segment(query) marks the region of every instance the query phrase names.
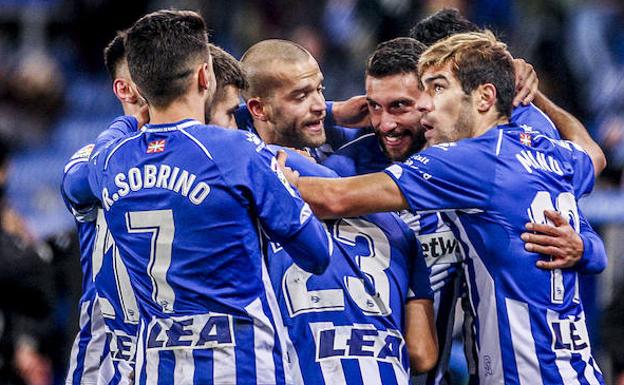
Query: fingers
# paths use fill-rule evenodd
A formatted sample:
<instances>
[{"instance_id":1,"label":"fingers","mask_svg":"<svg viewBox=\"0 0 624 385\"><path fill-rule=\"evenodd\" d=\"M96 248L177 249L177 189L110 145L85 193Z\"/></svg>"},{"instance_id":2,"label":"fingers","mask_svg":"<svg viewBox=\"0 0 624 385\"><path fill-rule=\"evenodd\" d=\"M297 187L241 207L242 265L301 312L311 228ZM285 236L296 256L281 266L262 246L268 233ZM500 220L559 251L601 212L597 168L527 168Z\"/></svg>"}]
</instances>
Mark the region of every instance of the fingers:
<instances>
[{"instance_id":1,"label":"fingers","mask_svg":"<svg viewBox=\"0 0 624 385\"><path fill-rule=\"evenodd\" d=\"M516 83L516 94L513 101L513 105L517 106L521 103L525 105L531 102L534 98L538 88L539 80L533 66L522 59L514 59L513 63L516 77L515 79Z\"/></svg>"},{"instance_id":2,"label":"fingers","mask_svg":"<svg viewBox=\"0 0 624 385\"><path fill-rule=\"evenodd\" d=\"M533 253L537 253L552 256L556 258L564 258L565 256L564 252L559 248L555 246L546 246L533 243L525 243L525 250Z\"/></svg>"},{"instance_id":3,"label":"fingers","mask_svg":"<svg viewBox=\"0 0 624 385\"><path fill-rule=\"evenodd\" d=\"M286 168L286 160L288 156L286 152L282 150L279 150L277 155L277 159L278 163L281 168Z\"/></svg>"},{"instance_id":4,"label":"fingers","mask_svg":"<svg viewBox=\"0 0 624 385\"><path fill-rule=\"evenodd\" d=\"M536 264L537 267L546 270L564 269L569 268L573 266L573 263L569 261L562 259L556 259L552 261L537 261Z\"/></svg>"},{"instance_id":5,"label":"fingers","mask_svg":"<svg viewBox=\"0 0 624 385\"><path fill-rule=\"evenodd\" d=\"M522 233L521 238L525 243L530 244L534 244L544 246L548 246L561 247L560 237L530 233ZM531 249L527 251L532 251Z\"/></svg>"},{"instance_id":6,"label":"fingers","mask_svg":"<svg viewBox=\"0 0 624 385\"><path fill-rule=\"evenodd\" d=\"M535 232L552 236L559 236L561 233L560 229L552 225L547 224L527 223L525 227L528 231Z\"/></svg>"},{"instance_id":7,"label":"fingers","mask_svg":"<svg viewBox=\"0 0 624 385\"><path fill-rule=\"evenodd\" d=\"M554 225L558 227L560 226L569 225L568 221L562 216L559 212L551 210L544 210L544 213L546 217L552 221Z\"/></svg>"}]
</instances>

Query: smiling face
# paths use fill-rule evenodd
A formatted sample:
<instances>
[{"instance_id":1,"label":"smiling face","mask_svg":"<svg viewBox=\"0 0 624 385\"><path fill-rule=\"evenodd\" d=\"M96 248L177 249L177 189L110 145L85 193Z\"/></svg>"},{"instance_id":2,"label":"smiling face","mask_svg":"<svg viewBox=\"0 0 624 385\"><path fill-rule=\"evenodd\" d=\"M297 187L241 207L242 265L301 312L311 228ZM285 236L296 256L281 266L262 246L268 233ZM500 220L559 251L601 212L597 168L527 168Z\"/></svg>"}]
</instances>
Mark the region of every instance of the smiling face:
<instances>
[{"instance_id":1,"label":"smiling face","mask_svg":"<svg viewBox=\"0 0 624 385\"><path fill-rule=\"evenodd\" d=\"M419 82L415 73L406 74L402 73L378 78L371 76L366 76L366 88L369 113L373 127L386 156L393 161L404 161L412 154L421 150L425 143L423 135L424 131L420 125L421 113L417 107L417 102L420 95Z\"/></svg>"},{"instance_id":2,"label":"smiling face","mask_svg":"<svg viewBox=\"0 0 624 385\"><path fill-rule=\"evenodd\" d=\"M424 71L421 78L423 91L418 102L419 108L423 113L421 123L425 131L425 137L429 145L457 141L472 136L476 119L476 111L473 105L473 96L465 93L459 81L452 72L450 64L438 68L432 67Z\"/></svg>"},{"instance_id":3,"label":"smiling face","mask_svg":"<svg viewBox=\"0 0 624 385\"><path fill-rule=\"evenodd\" d=\"M306 147L317 147L325 143L326 137L323 122L326 112L325 99L323 95L323 76L315 59L310 56L305 60L287 63L276 63L275 72L280 74L280 84L269 96L262 98L267 117L267 121L272 129L276 144L298 148Z\"/></svg>"}]
</instances>

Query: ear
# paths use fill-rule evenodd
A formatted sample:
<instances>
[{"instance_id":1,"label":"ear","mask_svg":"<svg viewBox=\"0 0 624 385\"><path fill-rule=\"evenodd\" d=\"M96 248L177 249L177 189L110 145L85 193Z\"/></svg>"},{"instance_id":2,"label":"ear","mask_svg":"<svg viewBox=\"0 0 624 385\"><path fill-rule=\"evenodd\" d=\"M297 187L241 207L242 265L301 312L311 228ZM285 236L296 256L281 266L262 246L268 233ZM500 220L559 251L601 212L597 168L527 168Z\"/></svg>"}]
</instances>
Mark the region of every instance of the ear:
<instances>
[{"instance_id":1,"label":"ear","mask_svg":"<svg viewBox=\"0 0 624 385\"><path fill-rule=\"evenodd\" d=\"M497 100L497 91L494 85L490 83L486 83L479 86L476 90L475 101L477 110L482 113L487 112L492 108L494 108Z\"/></svg>"},{"instance_id":2,"label":"ear","mask_svg":"<svg viewBox=\"0 0 624 385\"><path fill-rule=\"evenodd\" d=\"M247 107L253 118L263 121L268 121L269 117L267 113L269 106L264 103L261 99L262 98L254 97L253 98L249 98L246 102Z\"/></svg>"},{"instance_id":3,"label":"ear","mask_svg":"<svg viewBox=\"0 0 624 385\"><path fill-rule=\"evenodd\" d=\"M198 71L198 85L200 90L209 90L211 85L210 82L213 81L211 76L210 75L210 70L211 70L208 64L203 62Z\"/></svg>"},{"instance_id":4,"label":"ear","mask_svg":"<svg viewBox=\"0 0 624 385\"><path fill-rule=\"evenodd\" d=\"M139 98L138 93L131 83L131 82L126 79L122 78L116 78L113 83L113 91L116 96L121 103L134 104L138 102Z\"/></svg>"}]
</instances>

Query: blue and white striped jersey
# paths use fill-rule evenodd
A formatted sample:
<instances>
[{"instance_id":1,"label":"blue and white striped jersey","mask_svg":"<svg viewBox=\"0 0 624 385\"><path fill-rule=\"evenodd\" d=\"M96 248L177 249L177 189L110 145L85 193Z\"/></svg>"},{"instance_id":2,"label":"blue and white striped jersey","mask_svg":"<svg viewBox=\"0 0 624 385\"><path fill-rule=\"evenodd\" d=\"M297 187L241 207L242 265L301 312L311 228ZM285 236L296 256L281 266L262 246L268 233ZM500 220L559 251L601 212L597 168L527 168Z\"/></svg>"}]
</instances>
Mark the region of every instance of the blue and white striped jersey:
<instances>
[{"instance_id":1,"label":"blue and white striped jersey","mask_svg":"<svg viewBox=\"0 0 624 385\"><path fill-rule=\"evenodd\" d=\"M455 234L460 240L467 257L464 267L474 322L480 384L518 383L523 384L546 384L603 383L602 375L591 355L582 305L578 293L577 270L547 271L536 268L534 263L545 256L525 251L520 235L527 221L545 223L544 209L556 209L570 220L575 230L579 230L582 217L577 208L578 199L591 190L594 181L593 166L589 157L571 142L557 140L510 124L496 127L479 137L435 146L409 158L404 164L394 164L384 171L394 179L414 212L445 210Z\"/></svg>"},{"instance_id":2,"label":"blue and white striped jersey","mask_svg":"<svg viewBox=\"0 0 624 385\"><path fill-rule=\"evenodd\" d=\"M279 172L275 158L254 134L202 125L192 119L170 124L148 125L144 131L113 141L92 159L91 186L102 202L105 217L137 298L140 315L135 381L140 384L288 384L292 382L285 356L283 330L277 327L274 318L278 309L261 254L260 228L272 238L303 257L309 271L322 271L328 259L328 241L325 230ZM317 245L316 255L302 246ZM300 246L303 234L309 238Z\"/></svg>"},{"instance_id":3,"label":"blue and white striped jersey","mask_svg":"<svg viewBox=\"0 0 624 385\"><path fill-rule=\"evenodd\" d=\"M74 173L80 174L88 169L88 160L95 145L88 145L76 153L68 164L62 190L67 205L76 216L80 238L82 261L88 268L85 277L89 281L92 291L93 304L88 308L91 312L82 314L92 314L98 318L97 323L107 335L104 357L98 365L98 384L114 385L132 383L138 319L139 315L136 302L125 266L122 262L104 218L102 209L97 206L90 205L84 210L76 209L71 201L74 180L86 183L86 179L77 178ZM102 133L104 143L128 133L136 131L136 119L132 117L121 117L114 120L109 128ZM102 353L91 348L90 354L95 356L87 359L96 363L96 356ZM100 342L99 349L103 348ZM91 376L88 382L93 381Z\"/></svg>"},{"instance_id":4,"label":"blue and white striped jersey","mask_svg":"<svg viewBox=\"0 0 624 385\"><path fill-rule=\"evenodd\" d=\"M419 245L412 231L393 213L380 213L358 218L346 218L325 222L333 238L333 251L329 267L322 275L314 276L300 269L278 243L270 242L267 248L270 276L279 301L284 321L294 348L292 358L305 384L407 384L409 379L409 359L403 338L405 313L404 306L409 299L432 299L428 276L428 271ZM335 173L290 151L286 165L306 176L337 177Z\"/></svg>"},{"instance_id":5,"label":"blue and white striped jersey","mask_svg":"<svg viewBox=\"0 0 624 385\"><path fill-rule=\"evenodd\" d=\"M62 196L66 205L75 217L80 251L80 262L82 270L82 294L79 304L80 311L79 330L74 340L70 354L68 371L66 377L65 383L74 385L87 384L97 384L101 364L107 358L106 345L106 332L102 315L100 310L93 278L93 271L92 256L96 246L96 237L97 231L95 223L97 208L90 206L80 210L75 210L69 201L65 190L61 189ZM86 166L94 146L90 144L77 151L70 159L64 168L64 177L79 167Z\"/></svg>"},{"instance_id":6,"label":"blue and white striped jersey","mask_svg":"<svg viewBox=\"0 0 624 385\"><path fill-rule=\"evenodd\" d=\"M456 238L439 213L412 214L408 211L402 211L399 216L410 228L414 233L419 241L427 264L431 269L431 281L434 288L434 314L439 350L439 359L435 367L426 375L421 375L416 379L416 383L437 384L444 383L444 377L447 371L452 344L452 333L454 324L456 303L461 294L461 277L458 273L460 269L460 263L464 260L463 253ZM323 165L332 169L344 177L381 171L392 164L383 152L377 137L373 132L362 136L346 144L324 161Z\"/></svg>"}]
</instances>

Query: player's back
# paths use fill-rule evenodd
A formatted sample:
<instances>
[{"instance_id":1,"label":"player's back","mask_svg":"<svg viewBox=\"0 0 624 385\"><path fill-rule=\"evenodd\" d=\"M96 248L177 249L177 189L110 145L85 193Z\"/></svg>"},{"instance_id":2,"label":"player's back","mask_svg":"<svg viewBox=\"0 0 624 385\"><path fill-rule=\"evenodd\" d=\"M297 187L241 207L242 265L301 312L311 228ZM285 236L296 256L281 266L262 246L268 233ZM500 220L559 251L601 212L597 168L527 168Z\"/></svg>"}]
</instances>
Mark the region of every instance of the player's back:
<instances>
[{"instance_id":1,"label":"player's back","mask_svg":"<svg viewBox=\"0 0 624 385\"><path fill-rule=\"evenodd\" d=\"M263 261L260 251L259 226L276 239L287 239L298 231L310 217L310 211L302 202L294 199L295 193L282 183L268 166L273 160L263 143L253 134L201 125L191 119L172 124L148 125L145 131L116 141L98 156L95 188L100 192L107 222L127 268L138 300L142 318L137 360L137 376L141 383L169 382L176 383L191 375L196 383L285 383L282 352L266 290L271 286L263 283Z\"/></svg>"},{"instance_id":2,"label":"player's back","mask_svg":"<svg viewBox=\"0 0 624 385\"><path fill-rule=\"evenodd\" d=\"M529 132L515 125L505 125L491 129L480 137L435 146L411 158L402 166L394 165L386 170L400 186L414 211L434 209L457 209L446 214L451 220L454 232L460 238L467 256L465 268L472 311L476 317L475 325L479 363L479 379L482 384L517 383L572 384L582 377L590 383L600 383L602 377L591 355L582 307L578 293L577 273L573 270L555 271L540 270L534 265L542 255L527 252L520 237L528 221L545 223L544 209L559 210L578 231L580 218L576 203L581 196L590 191L593 183L593 168L590 158L572 143L551 139L536 132Z\"/></svg>"},{"instance_id":3,"label":"player's back","mask_svg":"<svg viewBox=\"0 0 624 385\"><path fill-rule=\"evenodd\" d=\"M408 298L431 298L427 269L418 244L410 230L392 213L379 213L360 218L346 218L326 222L334 242L334 249L329 267L322 275L313 276L299 268L278 244L270 243L268 249L270 274L304 382L314 384L372 384L387 383L408 384L409 358L403 337L405 308ZM419 290L408 293L408 285L415 280ZM409 276L416 269L415 276Z\"/></svg>"}]
</instances>

